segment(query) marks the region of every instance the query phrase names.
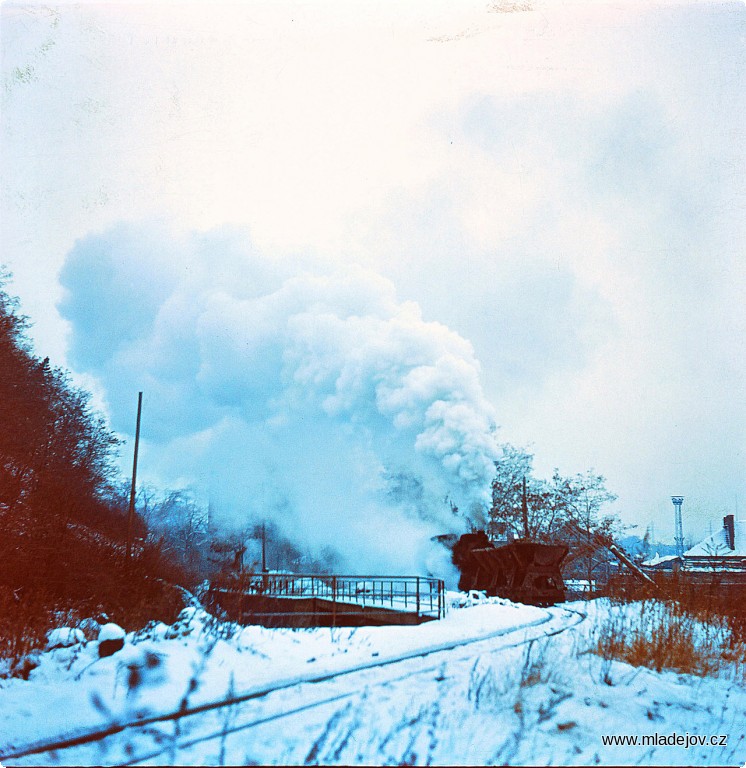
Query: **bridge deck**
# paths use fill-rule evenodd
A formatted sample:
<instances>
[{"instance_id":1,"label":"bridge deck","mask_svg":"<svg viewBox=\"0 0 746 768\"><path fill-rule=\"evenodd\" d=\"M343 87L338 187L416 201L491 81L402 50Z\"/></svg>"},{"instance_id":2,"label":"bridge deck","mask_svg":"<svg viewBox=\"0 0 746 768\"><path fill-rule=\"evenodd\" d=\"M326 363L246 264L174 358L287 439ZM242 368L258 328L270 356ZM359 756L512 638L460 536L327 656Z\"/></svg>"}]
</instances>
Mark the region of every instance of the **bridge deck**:
<instances>
[{"instance_id":1,"label":"bridge deck","mask_svg":"<svg viewBox=\"0 0 746 768\"><path fill-rule=\"evenodd\" d=\"M222 610L229 618L243 623L270 626L348 626L406 624L414 624L441 618L444 614L444 586L441 580L422 577L354 576L303 574L253 574L230 582L216 583L210 586L208 601L211 606Z\"/></svg>"}]
</instances>

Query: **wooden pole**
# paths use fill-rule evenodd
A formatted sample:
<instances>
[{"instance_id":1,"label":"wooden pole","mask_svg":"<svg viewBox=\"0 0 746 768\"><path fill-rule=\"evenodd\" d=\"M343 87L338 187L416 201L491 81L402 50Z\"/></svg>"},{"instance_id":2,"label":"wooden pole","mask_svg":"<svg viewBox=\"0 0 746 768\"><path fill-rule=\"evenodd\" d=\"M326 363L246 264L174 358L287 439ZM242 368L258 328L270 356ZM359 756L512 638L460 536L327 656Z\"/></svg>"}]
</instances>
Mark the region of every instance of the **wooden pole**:
<instances>
[{"instance_id":1,"label":"wooden pole","mask_svg":"<svg viewBox=\"0 0 746 768\"><path fill-rule=\"evenodd\" d=\"M128 517L127 537L126 560L129 565L131 559L132 549L132 540L134 520L135 504L136 482L141 418L142 402L142 398L143 392L138 392L138 403L134 451L133 468L130 495Z\"/></svg>"},{"instance_id":2,"label":"wooden pole","mask_svg":"<svg viewBox=\"0 0 746 768\"><path fill-rule=\"evenodd\" d=\"M524 533L524 538L528 540L529 536L528 509L527 500L526 479L524 475L522 486L522 513Z\"/></svg>"},{"instance_id":3,"label":"wooden pole","mask_svg":"<svg viewBox=\"0 0 746 768\"><path fill-rule=\"evenodd\" d=\"M261 528L262 544L262 572L267 574L266 555L266 524L264 521Z\"/></svg>"}]
</instances>

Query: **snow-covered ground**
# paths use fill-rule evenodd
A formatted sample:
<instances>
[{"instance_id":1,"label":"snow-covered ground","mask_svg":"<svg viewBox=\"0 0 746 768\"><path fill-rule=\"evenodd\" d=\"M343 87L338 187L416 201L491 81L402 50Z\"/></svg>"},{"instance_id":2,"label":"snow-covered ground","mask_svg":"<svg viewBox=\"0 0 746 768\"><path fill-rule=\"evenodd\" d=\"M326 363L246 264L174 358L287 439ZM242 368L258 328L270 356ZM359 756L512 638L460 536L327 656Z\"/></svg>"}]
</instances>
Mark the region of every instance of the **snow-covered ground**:
<instances>
[{"instance_id":1,"label":"snow-covered ground","mask_svg":"<svg viewBox=\"0 0 746 768\"><path fill-rule=\"evenodd\" d=\"M545 764L742 765L746 760L746 693L734 677L702 678L608 662L587 650L607 607L604 602L576 603L550 609L515 605L503 600L459 600L444 620L416 626L296 630L220 625L197 609L187 609L171 628L161 624L127 635L124 649L99 659L98 642L80 643L78 633L56 632L52 644L75 644L42 652L28 679L0 679L0 760L3 765L148 763L153 764ZM31 744L81 735L108 727L117 733L84 745L12 758ZM127 722L205 705L232 696L247 700L186 717L122 729ZM605 746L604 736L655 737L659 744ZM728 737L704 746L686 745L687 736ZM684 745L662 744L674 735L683 737Z\"/></svg>"}]
</instances>

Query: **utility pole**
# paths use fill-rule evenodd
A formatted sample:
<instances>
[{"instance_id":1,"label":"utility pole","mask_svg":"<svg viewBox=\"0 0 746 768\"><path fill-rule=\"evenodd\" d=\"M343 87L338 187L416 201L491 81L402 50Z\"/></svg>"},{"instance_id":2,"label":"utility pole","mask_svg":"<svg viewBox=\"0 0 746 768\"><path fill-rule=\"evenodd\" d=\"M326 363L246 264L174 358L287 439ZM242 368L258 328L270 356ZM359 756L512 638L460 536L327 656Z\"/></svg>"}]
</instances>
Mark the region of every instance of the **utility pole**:
<instances>
[{"instance_id":1,"label":"utility pole","mask_svg":"<svg viewBox=\"0 0 746 768\"><path fill-rule=\"evenodd\" d=\"M527 539L529 538L528 509L527 500L526 479L524 475L522 486L522 514L524 533L524 538Z\"/></svg>"},{"instance_id":2,"label":"utility pole","mask_svg":"<svg viewBox=\"0 0 746 768\"><path fill-rule=\"evenodd\" d=\"M136 480L138 457L142 403L142 390L138 394L138 403L134 451L133 468L130 495L128 517L126 559L128 566L131 560L132 548L132 539L134 519L135 505Z\"/></svg>"},{"instance_id":3,"label":"utility pole","mask_svg":"<svg viewBox=\"0 0 746 768\"><path fill-rule=\"evenodd\" d=\"M263 522L261 530L262 542L262 572L267 574L266 557L266 522Z\"/></svg>"}]
</instances>

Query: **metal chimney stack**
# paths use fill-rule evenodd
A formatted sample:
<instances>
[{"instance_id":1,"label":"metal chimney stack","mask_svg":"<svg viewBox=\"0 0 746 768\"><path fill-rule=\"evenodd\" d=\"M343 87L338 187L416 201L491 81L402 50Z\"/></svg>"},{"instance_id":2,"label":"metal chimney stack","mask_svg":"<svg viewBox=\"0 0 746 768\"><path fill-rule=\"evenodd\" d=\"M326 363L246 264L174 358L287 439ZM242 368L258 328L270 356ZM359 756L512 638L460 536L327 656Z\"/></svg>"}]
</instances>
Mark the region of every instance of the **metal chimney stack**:
<instances>
[{"instance_id":1,"label":"metal chimney stack","mask_svg":"<svg viewBox=\"0 0 746 768\"><path fill-rule=\"evenodd\" d=\"M682 516L681 508L684 498L683 496L673 496L671 497L675 510L675 539L677 556L682 557L684 552L684 542Z\"/></svg>"},{"instance_id":2,"label":"metal chimney stack","mask_svg":"<svg viewBox=\"0 0 746 768\"><path fill-rule=\"evenodd\" d=\"M735 516L731 514L724 517L723 522L725 533L727 546L728 546L730 550L735 550Z\"/></svg>"}]
</instances>

